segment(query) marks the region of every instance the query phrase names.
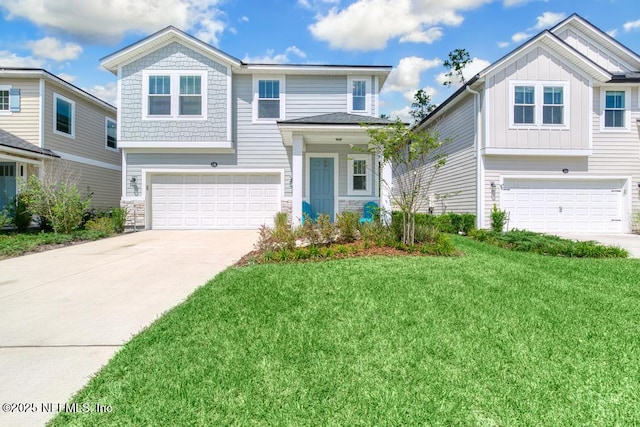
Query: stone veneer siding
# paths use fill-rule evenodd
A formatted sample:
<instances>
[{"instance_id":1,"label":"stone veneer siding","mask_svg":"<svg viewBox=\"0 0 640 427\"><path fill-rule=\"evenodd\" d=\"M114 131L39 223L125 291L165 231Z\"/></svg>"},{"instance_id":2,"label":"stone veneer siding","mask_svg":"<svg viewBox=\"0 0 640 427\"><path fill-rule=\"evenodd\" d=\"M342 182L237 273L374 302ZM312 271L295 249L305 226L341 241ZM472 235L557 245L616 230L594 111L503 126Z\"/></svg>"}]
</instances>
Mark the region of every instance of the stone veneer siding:
<instances>
[{"instance_id":1,"label":"stone veneer siding","mask_svg":"<svg viewBox=\"0 0 640 427\"><path fill-rule=\"evenodd\" d=\"M338 200L338 214L347 211L351 211L356 213L362 216L364 206L367 202L372 201L369 199L365 199L361 200ZM377 203L379 201L373 200Z\"/></svg>"},{"instance_id":2,"label":"stone veneer siding","mask_svg":"<svg viewBox=\"0 0 640 427\"><path fill-rule=\"evenodd\" d=\"M174 42L147 55L123 67L121 85L121 134L120 141L231 141L231 135L227 135L227 113L229 92L226 67L178 43ZM201 83L207 97L207 120L198 119L164 120L160 119L142 120L142 108L143 86L149 82L143 82L143 70L173 71L178 70L187 74L189 70L208 70L208 80ZM180 89L172 87L172 92Z\"/></svg>"},{"instance_id":3,"label":"stone veneer siding","mask_svg":"<svg viewBox=\"0 0 640 427\"><path fill-rule=\"evenodd\" d=\"M145 201L141 200L134 201L121 201L121 207L127 208L127 215L125 223L125 229L128 231L141 230L145 230L146 226L145 221L145 210L146 205Z\"/></svg>"}]
</instances>

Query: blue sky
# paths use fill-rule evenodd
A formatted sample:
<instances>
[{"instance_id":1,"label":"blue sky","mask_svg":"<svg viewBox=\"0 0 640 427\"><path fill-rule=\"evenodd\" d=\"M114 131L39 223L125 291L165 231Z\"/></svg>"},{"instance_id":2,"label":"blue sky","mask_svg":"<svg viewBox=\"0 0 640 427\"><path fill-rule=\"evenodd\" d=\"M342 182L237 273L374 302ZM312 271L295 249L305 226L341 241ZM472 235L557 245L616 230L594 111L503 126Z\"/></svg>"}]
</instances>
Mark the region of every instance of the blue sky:
<instances>
[{"instance_id":1,"label":"blue sky","mask_svg":"<svg viewBox=\"0 0 640 427\"><path fill-rule=\"evenodd\" d=\"M381 113L405 118L413 94L420 88L427 90L436 104L442 102L453 90L442 85L443 61L454 48L466 48L474 59L467 72L473 74L504 55L533 35L576 12L636 52L640 52L640 9L636 0L112 0L0 0L0 17L4 35L0 41L0 67L41 67L110 102L115 104L115 76L101 69L98 62L101 58L168 25L174 25L240 59L251 62L386 65L395 67L381 94Z\"/></svg>"}]
</instances>

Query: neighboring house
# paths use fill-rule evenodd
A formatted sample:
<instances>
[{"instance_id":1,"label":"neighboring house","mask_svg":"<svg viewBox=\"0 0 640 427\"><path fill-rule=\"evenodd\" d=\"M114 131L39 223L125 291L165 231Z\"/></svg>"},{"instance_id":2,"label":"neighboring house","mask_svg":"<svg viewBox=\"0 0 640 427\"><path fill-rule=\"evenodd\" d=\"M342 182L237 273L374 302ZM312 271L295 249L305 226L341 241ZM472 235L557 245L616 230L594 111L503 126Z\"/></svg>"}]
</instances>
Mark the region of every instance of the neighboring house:
<instances>
[{"instance_id":1,"label":"neighboring house","mask_svg":"<svg viewBox=\"0 0 640 427\"><path fill-rule=\"evenodd\" d=\"M430 189L432 204L436 214L445 208L449 211L476 213L479 227L489 228L491 211L494 205L508 212L508 227L547 232L629 232L631 219L640 209L640 152L639 119L640 56L579 16L573 15L549 30L542 32L472 78L420 123L417 127L436 129L442 138L449 138L447 165L439 172Z\"/></svg>"},{"instance_id":2,"label":"neighboring house","mask_svg":"<svg viewBox=\"0 0 640 427\"><path fill-rule=\"evenodd\" d=\"M63 175L76 183L82 195L92 194L92 206L99 209L118 206L120 197L121 155L117 147L116 132L116 108L43 69L11 68L0 68L0 211L19 189L19 180L29 176L49 174L59 177Z\"/></svg>"},{"instance_id":3,"label":"neighboring house","mask_svg":"<svg viewBox=\"0 0 640 427\"><path fill-rule=\"evenodd\" d=\"M118 76L118 143L123 152L122 205L129 209L129 219L139 227L159 229L256 228L263 224L272 224L275 212L290 212L295 223L300 222L303 201L308 201L315 213L326 213L335 219L335 214L345 210L361 211L366 202L379 199L378 160L358 149L366 148L369 138L361 123L384 125L390 122L378 118L378 94L390 71L390 67L364 66L247 64L173 27L169 27L102 59L102 66Z\"/></svg>"}]
</instances>

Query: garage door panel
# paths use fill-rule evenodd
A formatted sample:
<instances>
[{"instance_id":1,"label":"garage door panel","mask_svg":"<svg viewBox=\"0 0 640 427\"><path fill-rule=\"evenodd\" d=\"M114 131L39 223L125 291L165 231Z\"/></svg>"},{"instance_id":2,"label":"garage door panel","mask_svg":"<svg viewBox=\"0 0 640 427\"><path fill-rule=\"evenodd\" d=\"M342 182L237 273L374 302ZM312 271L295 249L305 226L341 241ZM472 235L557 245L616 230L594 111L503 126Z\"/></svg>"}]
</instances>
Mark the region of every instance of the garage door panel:
<instances>
[{"instance_id":1,"label":"garage door panel","mask_svg":"<svg viewBox=\"0 0 640 427\"><path fill-rule=\"evenodd\" d=\"M509 228L527 229L535 231L552 232L622 232L623 202L623 180L594 181L590 180L554 180L511 179L505 178L500 203L501 208L509 212Z\"/></svg>"},{"instance_id":2,"label":"garage door panel","mask_svg":"<svg viewBox=\"0 0 640 427\"><path fill-rule=\"evenodd\" d=\"M256 174L223 174L195 175L152 175L151 183L152 228L257 228L263 224L273 225L273 216L280 210L280 198L281 190L279 174L266 175Z\"/></svg>"}]
</instances>

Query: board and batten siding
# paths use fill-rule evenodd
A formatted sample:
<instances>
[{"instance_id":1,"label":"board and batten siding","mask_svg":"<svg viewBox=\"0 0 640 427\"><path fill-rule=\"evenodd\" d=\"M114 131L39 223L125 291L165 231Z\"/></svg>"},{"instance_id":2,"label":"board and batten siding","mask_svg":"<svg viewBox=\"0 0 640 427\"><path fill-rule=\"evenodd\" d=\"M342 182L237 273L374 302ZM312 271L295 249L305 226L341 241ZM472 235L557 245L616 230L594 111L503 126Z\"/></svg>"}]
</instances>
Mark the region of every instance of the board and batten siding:
<instances>
[{"instance_id":1,"label":"board and batten siding","mask_svg":"<svg viewBox=\"0 0 640 427\"><path fill-rule=\"evenodd\" d=\"M612 72L625 72L634 71L617 59L618 58L601 45L594 40L581 33L576 32L573 28L569 27L564 29L555 35L576 50L606 70Z\"/></svg>"},{"instance_id":2,"label":"board and batten siding","mask_svg":"<svg viewBox=\"0 0 640 427\"><path fill-rule=\"evenodd\" d=\"M444 212L469 213L474 213L476 209L476 183L477 171L474 142L475 135L474 120L475 111L474 104L474 97L467 94L457 107L437 119L433 129L438 132L439 138L443 141L447 141L443 146L442 150L447 154L446 163L436 174L428 193L435 198L430 203L437 215ZM446 197L435 201L437 195ZM431 177L431 168L426 176ZM424 206L423 212L427 210L428 206Z\"/></svg>"},{"instance_id":3,"label":"board and batten siding","mask_svg":"<svg viewBox=\"0 0 640 427\"><path fill-rule=\"evenodd\" d=\"M39 138L40 134L39 125L40 106L39 97L39 79L15 79L1 78L0 85L9 85L13 88L20 89L20 112L15 112L8 114L0 114L0 128L39 147Z\"/></svg>"},{"instance_id":4,"label":"board and batten siding","mask_svg":"<svg viewBox=\"0 0 640 427\"><path fill-rule=\"evenodd\" d=\"M589 149L590 95L591 89L587 78L558 60L553 54L541 47L534 48L498 70L487 77L487 95L488 113L490 118L487 122L488 134L487 147L515 149L574 149ZM518 128L511 126L510 119L512 104L512 99L510 82L514 80L521 81L553 81L569 83L568 94L565 94L565 120L568 120L568 128L541 127L537 128L524 127Z\"/></svg>"},{"instance_id":5,"label":"board and batten siding","mask_svg":"<svg viewBox=\"0 0 640 427\"><path fill-rule=\"evenodd\" d=\"M179 43L174 42L122 67L121 88L121 140L126 141L199 141L206 142L231 140L231 136L227 135L228 101L228 84L227 67ZM207 70L207 80L201 87L206 90L207 102L207 120L182 120L142 120L143 85L149 83L143 81L143 70L176 71L187 73L191 70L198 71Z\"/></svg>"}]
</instances>

